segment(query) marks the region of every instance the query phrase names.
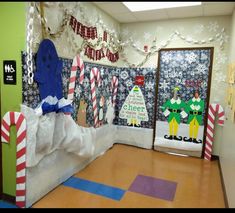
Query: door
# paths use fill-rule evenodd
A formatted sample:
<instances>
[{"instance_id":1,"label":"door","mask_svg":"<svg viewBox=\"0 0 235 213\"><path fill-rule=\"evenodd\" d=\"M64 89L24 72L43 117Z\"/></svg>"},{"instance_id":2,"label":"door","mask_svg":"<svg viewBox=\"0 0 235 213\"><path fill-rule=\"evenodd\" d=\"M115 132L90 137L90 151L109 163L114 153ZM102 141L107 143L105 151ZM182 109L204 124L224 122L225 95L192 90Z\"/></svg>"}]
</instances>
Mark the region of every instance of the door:
<instances>
[{"instance_id":1,"label":"door","mask_svg":"<svg viewBox=\"0 0 235 213\"><path fill-rule=\"evenodd\" d=\"M161 151L198 157L202 157L204 146L208 106L209 105L210 87L212 65L213 53L213 48L176 48L172 49L162 49L159 51L158 60L157 86L156 90L157 100L155 110L155 120L156 122L154 132L154 149Z\"/></svg>"}]
</instances>

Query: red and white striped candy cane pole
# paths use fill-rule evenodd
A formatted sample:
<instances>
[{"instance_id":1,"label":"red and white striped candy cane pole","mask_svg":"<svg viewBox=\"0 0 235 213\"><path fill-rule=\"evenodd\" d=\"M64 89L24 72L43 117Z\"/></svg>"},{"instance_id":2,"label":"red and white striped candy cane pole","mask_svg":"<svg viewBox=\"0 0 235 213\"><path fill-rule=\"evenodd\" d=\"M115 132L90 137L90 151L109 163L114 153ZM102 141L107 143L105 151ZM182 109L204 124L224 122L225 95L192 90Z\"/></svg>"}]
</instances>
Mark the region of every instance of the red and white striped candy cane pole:
<instances>
[{"instance_id":1,"label":"red and white striped candy cane pole","mask_svg":"<svg viewBox=\"0 0 235 213\"><path fill-rule=\"evenodd\" d=\"M209 106L208 119L207 124L206 141L204 153L204 159L209 160L211 160L212 147L214 134L214 130L215 120L216 114L218 114L218 125L221 125L221 127L224 123L224 111L221 105L219 104L210 104Z\"/></svg>"},{"instance_id":2,"label":"red and white striped candy cane pole","mask_svg":"<svg viewBox=\"0 0 235 213\"><path fill-rule=\"evenodd\" d=\"M23 114L19 112L14 112L10 111L12 112L7 112L4 116L2 120L1 132L1 136L2 142L9 143L10 141L10 126L12 125L16 125L17 134L16 145L16 205L22 208L26 207L25 206L26 194L26 140L26 122L25 118Z\"/></svg>"},{"instance_id":3,"label":"red and white striped candy cane pole","mask_svg":"<svg viewBox=\"0 0 235 213\"><path fill-rule=\"evenodd\" d=\"M101 80L100 73L98 69L99 68L93 67L91 70L90 75L91 91L92 102L94 115L94 127L96 128L98 125L98 111L97 106L96 91L95 82L99 83L98 84L98 88L101 84Z\"/></svg>"},{"instance_id":4,"label":"red and white striped candy cane pole","mask_svg":"<svg viewBox=\"0 0 235 213\"><path fill-rule=\"evenodd\" d=\"M84 63L82 59L81 59L79 55L78 55L74 57L72 65L70 77L69 84L68 96L68 100L73 100L74 94L75 83L76 79L76 75L78 67L80 68L80 76L79 83L82 84L84 79Z\"/></svg>"},{"instance_id":5,"label":"red and white striped candy cane pole","mask_svg":"<svg viewBox=\"0 0 235 213\"><path fill-rule=\"evenodd\" d=\"M112 99L112 103L114 108L115 108L116 100L117 93L118 83L118 79L115 75L114 77L113 75L111 85Z\"/></svg>"}]
</instances>

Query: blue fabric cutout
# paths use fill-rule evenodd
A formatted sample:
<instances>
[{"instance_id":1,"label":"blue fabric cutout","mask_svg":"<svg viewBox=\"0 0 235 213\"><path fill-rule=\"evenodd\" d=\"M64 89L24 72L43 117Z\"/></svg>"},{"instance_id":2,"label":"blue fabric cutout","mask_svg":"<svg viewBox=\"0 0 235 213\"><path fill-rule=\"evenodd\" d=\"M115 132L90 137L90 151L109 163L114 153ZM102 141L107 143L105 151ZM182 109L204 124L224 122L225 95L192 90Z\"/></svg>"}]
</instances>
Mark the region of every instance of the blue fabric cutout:
<instances>
[{"instance_id":1,"label":"blue fabric cutout","mask_svg":"<svg viewBox=\"0 0 235 213\"><path fill-rule=\"evenodd\" d=\"M62 61L59 60L55 47L52 41L48 39L44 39L40 44L36 57L36 71L34 79L38 83L39 87L40 96L42 101L40 105L41 109L43 115L47 113L54 112L60 112L71 113L73 112L73 108L70 104L66 106L59 107L58 103L63 97L62 71ZM48 103L45 99L50 96L57 99L57 103Z\"/></svg>"}]
</instances>

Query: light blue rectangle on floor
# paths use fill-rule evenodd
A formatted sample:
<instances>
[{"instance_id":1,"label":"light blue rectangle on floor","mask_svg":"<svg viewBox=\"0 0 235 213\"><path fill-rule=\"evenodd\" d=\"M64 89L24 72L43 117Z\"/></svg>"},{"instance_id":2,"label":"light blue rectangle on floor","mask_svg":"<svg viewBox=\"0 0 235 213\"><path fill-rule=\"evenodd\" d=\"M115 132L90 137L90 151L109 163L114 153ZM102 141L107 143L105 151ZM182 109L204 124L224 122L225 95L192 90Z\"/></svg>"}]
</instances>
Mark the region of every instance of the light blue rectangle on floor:
<instances>
[{"instance_id":1,"label":"light blue rectangle on floor","mask_svg":"<svg viewBox=\"0 0 235 213\"><path fill-rule=\"evenodd\" d=\"M18 207L14 205L7 202L1 201L0 199L0 208L18 208Z\"/></svg>"},{"instance_id":2,"label":"light blue rectangle on floor","mask_svg":"<svg viewBox=\"0 0 235 213\"><path fill-rule=\"evenodd\" d=\"M126 191L122 189L106 185L90 181L75 177L71 177L66 181L62 184L65 186L71 187L77 189L92 193L98 195L104 196L105 197L110 198L114 200L121 200Z\"/></svg>"}]
</instances>

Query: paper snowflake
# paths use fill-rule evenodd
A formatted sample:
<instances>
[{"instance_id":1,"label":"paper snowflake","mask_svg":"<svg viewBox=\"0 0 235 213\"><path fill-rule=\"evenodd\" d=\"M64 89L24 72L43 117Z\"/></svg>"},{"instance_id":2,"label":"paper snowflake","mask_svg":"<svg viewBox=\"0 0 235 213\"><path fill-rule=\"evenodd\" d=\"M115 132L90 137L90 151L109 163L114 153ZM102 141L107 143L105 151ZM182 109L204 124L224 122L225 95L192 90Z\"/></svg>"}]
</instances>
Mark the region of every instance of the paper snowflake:
<instances>
[{"instance_id":1,"label":"paper snowflake","mask_svg":"<svg viewBox=\"0 0 235 213\"><path fill-rule=\"evenodd\" d=\"M150 39L151 35L150 33L146 32L144 32L144 40L146 41Z\"/></svg>"},{"instance_id":2,"label":"paper snowflake","mask_svg":"<svg viewBox=\"0 0 235 213\"><path fill-rule=\"evenodd\" d=\"M209 22L208 28L210 32L216 32L218 30L219 26L217 22Z\"/></svg>"},{"instance_id":3,"label":"paper snowflake","mask_svg":"<svg viewBox=\"0 0 235 213\"><path fill-rule=\"evenodd\" d=\"M208 67L204 64L198 64L196 68L197 73L196 71L196 73L199 74L203 73L202 74L206 72L207 69L208 71Z\"/></svg>"},{"instance_id":4,"label":"paper snowflake","mask_svg":"<svg viewBox=\"0 0 235 213\"><path fill-rule=\"evenodd\" d=\"M201 34L204 30L205 26L204 28L204 25L200 24L199 24L195 25L195 27L193 28L193 32L196 34Z\"/></svg>"},{"instance_id":5,"label":"paper snowflake","mask_svg":"<svg viewBox=\"0 0 235 213\"><path fill-rule=\"evenodd\" d=\"M125 70L123 71L122 71L120 75L123 80L126 80L129 76L127 71Z\"/></svg>"},{"instance_id":6,"label":"paper snowflake","mask_svg":"<svg viewBox=\"0 0 235 213\"><path fill-rule=\"evenodd\" d=\"M186 56L185 60L190 64L191 64L197 60L197 55L194 53L189 53L191 54L186 54Z\"/></svg>"},{"instance_id":7,"label":"paper snowflake","mask_svg":"<svg viewBox=\"0 0 235 213\"><path fill-rule=\"evenodd\" d=\"M160 82L160 84L159 88L164 90L164 91L169 88L169 82L166 82L165 78L163 82Z\"/></svg>"},{"instance_id":8,"label":"paper snowflake","mask_svg":"<svg viewBox=\"0 0 235 213\"><path fill-rule=\"evenodd\" d=\"M163 53L162 56L162 60L163 62L168 64L170 61L172 57L170 53Z\"/></svg>"},{"instance_id":9,"label":"paper snowflake","mask_svg":"<svg viewBox=\"0 0 235 213\"><path fill-rule=\"evenodd\" d=\"M148 82L146 82L145 87L146 90L150 90L154 89L154 83L150 81Z\"/></svg>"}]
</instances>

